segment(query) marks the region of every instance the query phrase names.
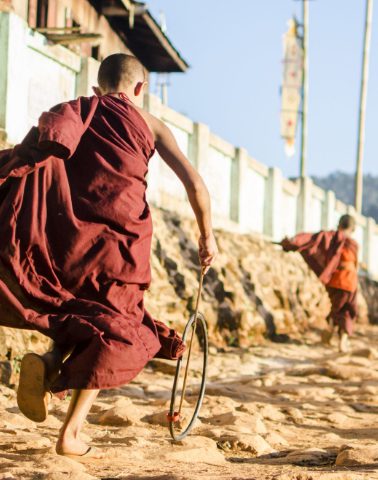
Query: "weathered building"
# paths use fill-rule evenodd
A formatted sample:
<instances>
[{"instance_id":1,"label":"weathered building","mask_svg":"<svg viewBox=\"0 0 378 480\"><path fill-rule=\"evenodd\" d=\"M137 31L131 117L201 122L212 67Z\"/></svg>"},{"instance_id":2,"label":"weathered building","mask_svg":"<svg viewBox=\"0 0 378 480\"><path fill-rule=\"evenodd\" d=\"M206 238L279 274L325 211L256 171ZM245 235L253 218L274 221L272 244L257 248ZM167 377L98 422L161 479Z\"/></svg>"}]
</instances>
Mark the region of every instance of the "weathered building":
<instances>
[{"instance_id":1,"label":"weathered building","mask_svg":"<svg viewBox=\"0 0 378 480\"><path fill-rule=\"evenodd\" d=\"M99 62L108 55L117 52L131 53L140 60L148 72L185 72L187 64L154 19L145 4L129 0L0 0L0 132L3 139L10 143L15 143L21 140L30 126L35 123L40 113L55 104L78 96L92 94L91 87L96 84L96 78Z\"/></svg>"}]
</instances>

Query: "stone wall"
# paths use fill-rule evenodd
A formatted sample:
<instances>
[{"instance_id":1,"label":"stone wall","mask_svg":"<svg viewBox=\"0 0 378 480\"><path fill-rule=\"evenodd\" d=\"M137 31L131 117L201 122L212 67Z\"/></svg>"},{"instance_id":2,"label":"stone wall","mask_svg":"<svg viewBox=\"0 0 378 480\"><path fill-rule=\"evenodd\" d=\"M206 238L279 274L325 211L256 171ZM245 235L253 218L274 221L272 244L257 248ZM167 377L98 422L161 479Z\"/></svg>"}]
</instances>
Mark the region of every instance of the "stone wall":
<instances>
[{"instance_id":1,"label":"stone wall","mask_svg":"<svg viewBox=\"0 0 378 480\"><path fill-rule=\"evenodd\" d=\"M366 301L368 309L369 315L369 321L374 324L378 324L378 282L370 279L365 276L360 278L360 283L361 291Z\"/></svg>"},{"instance_id":2,"label":"stone wall","mask_svg":"<svg viewBox=\"0 0 378 480\"><path fill-rule=\"evenodd\" d=\"M216 231L220 252L215 265L205 277L203 298L201 302L201 310L205 315L208 324L210 343L215 347L238 346L249 347L263 342L266 337L279 342L285 339L284 335L299 339L310 328L324 328L329 308L329 301L324 288L297 253L284 253L281 248L258 237L221 231ZM146 293L146 307L152 315L181 331L193 309L197 291L199 271L197 255L197 227L193 221L185 217L181 219L171 212L155 208L153 212L154 224L154 235L152 251L152 272L153 280L150 288ZM0 377L8 374L26 351L43 352L51 342L37 333L10 329L0 327ZM365 300L360 295L361 321L367 322L367 310ZM364 281L362 290L366 293L370 287Z\"/></svg>"},{"instance_id":3,"label":"stone wall","mask_svg":"<svg viewBox=\"0 0 378 480\"><path fill-rule=\"evenodd\" d=\"M323 286L309 269L299 254L293 253L284 253L281 248L257 236L217 231L217 237L220 253L215 265L205 278L203 299L201 309L208 320L211 341L218 346L231 345L249 346L260 342L264 336L279 340L279 335L286 334L292 337L299 337L309 328L324 328L330 305L328 297ZM185 218L181 220L169 211L157 209L154 211L155 225L155 235L153 245L153 281L146 298L146 305L152 314L175 326L182 326L187 318L195 300L199 271L197 260L197 229L193 221ZM360 321L367 322L367 306L360 294Z\"/></svg>"}]
</instances>

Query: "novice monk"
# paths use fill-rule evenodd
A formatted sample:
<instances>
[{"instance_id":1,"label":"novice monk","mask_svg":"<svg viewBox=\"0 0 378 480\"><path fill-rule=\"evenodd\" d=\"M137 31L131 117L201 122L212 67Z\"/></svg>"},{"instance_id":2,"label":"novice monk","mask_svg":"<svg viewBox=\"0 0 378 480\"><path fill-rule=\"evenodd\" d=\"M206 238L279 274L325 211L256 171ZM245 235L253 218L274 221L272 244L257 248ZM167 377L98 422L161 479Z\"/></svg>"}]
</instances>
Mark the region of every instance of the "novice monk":
<instances>
[{"instance_id":1,"label":"novice monk","mask_svg":"<svg viewBox=\"0 0 378 480\"><path fill-rule=\"evenodd\" d=\"M72 399L56 446L57 453L64 455L94 455L92 450L78 437L83 423L100 389L120 386L132 380L151 358L157 355L174 360L181 355L184 348L176 333L150 317L143 307L143 295L150 282L150 248L152 232L151 214L146 199L146 178L149 160L156 149L184 184L200 230L199 253L201 266L207 271L218 252L212 229L209 194L201 178L180 150L172 134L163 122L141 109L146 82L144 69L135 57L123 54L114 54L105 59L100 66L96 96L86 97L58 105L41 115L37 129L33 127L21 144L0 154L0 324L9 327L38 330L54 340L54 349L42 357L35 354L27 354L22 361L17 403L24 414L35 421L43 421L47 414L47 390L58 392L73 389Z\"/></svg>"},{"instance_id":2,"label":"novice monk","mask_svg":"<svg viewBox=\"0 0 378 480\"><path fill-rule=\"evenodd\" d=\"M343 352L348 350L348 336L352 334L354 321L357 315L357 303L356 298L358 282L358 244L350 237L355 229L355 219L349 215L344 215L339 219L338 231L322 231L316 234L301 233L290 239L284 238L281 243L285 251L299 251L306 262L325 285L331 301L331 310L328 319L331 328L331 332L326 332L323 338L326 342L330 341L334 326L338 327L339 337L339 349Z\"/></svg>"}]
</instances>

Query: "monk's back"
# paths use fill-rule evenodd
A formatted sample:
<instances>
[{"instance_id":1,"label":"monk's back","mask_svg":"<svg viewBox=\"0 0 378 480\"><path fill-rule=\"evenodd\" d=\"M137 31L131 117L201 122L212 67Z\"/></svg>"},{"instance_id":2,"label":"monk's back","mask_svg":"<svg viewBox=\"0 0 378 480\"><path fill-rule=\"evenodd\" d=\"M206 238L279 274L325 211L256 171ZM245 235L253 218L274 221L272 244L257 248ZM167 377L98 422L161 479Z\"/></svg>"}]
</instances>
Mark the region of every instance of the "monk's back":
<instances>
[{"instance_id":1,"label":"monk's back","mask_svg":"<svg viewBox=\"0 0 378 480\"><path fill-rule=\"evenodd\" d=\"M146 176L148 169L148 162L154 150L153 137L145 122L135 107L127 101L107 95L99 98L99 102L89 126L82 137L74 154L64 162L72 207L72 229L66 241L61 243L57 257L62 259L62 273L70 285L97 284L100 278L107 282L114 282L148 284L150 280L149 260L152 231L152 225L149 208L146 199ZM81 99L83 103L92 99Z\"/></svg>"},{"instance_id":2,"label":"monk's back","mask_svg":"<svg viewBox=\"0 0 378 480\"><path fill-rule=\"evenodd\" d=\"M145 198L146 183L145 179L148 169L148 162L154 148L152 135L143 119L135 107L125 101L118 98L107 95L100 98L96 111L89 127L84 134L73 156L66 162L66 166L74 207L83 219L96 222L109 221L121 231L132 233L134 224L139 226L141 221L148 215L148 208Z\"/></svg>"},{"instance_id":3,"label":"monk's back","mask_svg":"<svg viewBox=\"0 0 378 480\"><path fill-rule=\"evenodd\" d=\"M4 171L10 170L12 177L3 185L6 193L0 208L1 226L0 231L4 244L10 246L2 251L3 261L11 265L16 283L23 283L28 292L43 300L62 297L64 291L90 298L105 285L130 283L143 285L150 283L150 249L152 233L152 223L145 194L148 163L154 149L153 136L137 109L127 101L106 95L98 99L82 97L75 101L59 105L42 116L38 130L34 129L20 146L15 148ZM70 153L66 159L58 158L39 149L38 136L63 144ZM38 160L38 167L28 166L31 155ZM20 176L16 175L22 168L29 169L30 173ZM91 123L80 131L87 118ZM13 164L23 167L11 169Z\"/></svg>"}]
</instances>

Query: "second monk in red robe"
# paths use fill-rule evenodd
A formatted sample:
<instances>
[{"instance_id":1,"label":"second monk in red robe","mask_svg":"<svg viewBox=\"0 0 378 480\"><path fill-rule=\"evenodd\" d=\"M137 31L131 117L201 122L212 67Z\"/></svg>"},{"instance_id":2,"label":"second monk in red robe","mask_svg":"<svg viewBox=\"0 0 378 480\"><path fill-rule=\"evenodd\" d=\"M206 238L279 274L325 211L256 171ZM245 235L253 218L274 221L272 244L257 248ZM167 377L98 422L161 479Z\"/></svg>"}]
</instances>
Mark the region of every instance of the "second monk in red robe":
<instances>
[{"instance_id":1,"label":"second monk in red robe","mask_svg":"<svg viewBox=\"0 0 378 480\"><path fill-rule=\"evenodd\" d=\"M348 349L348 337L352 334L354 322L357 316L357 306L358 266L358 244L350 237L355 229L355 219L349 215L344 215L340 218L337 231L322 231L315 234L301 233L290 239L286 238L280 242L285 251L298 251L310 267L326 287L331 303L331 311L328 318L332 331L334 326L338 328L340 342L339 347L342 352ZM332 335L325 335L325 339L329 340Z\"/></svg>"}]
</instances>

